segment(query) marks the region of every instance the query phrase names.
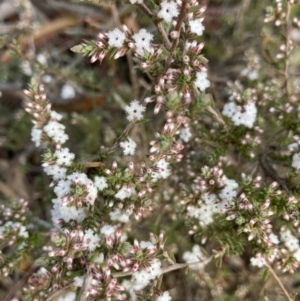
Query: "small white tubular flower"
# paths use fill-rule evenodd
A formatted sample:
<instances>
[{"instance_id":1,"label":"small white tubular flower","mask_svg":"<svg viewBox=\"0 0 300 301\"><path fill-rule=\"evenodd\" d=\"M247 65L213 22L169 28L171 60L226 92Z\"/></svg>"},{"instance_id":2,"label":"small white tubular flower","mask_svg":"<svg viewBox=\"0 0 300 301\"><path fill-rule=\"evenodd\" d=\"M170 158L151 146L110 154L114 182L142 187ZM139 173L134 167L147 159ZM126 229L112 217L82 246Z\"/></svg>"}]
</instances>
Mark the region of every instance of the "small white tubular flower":
<instances>
[{"instance_id":1,"label":"small white tubular flower","mask_svg":"<svg viewBox=\"0 0 300 301\"><path fill-rule=\"evenodd\" d=\"M162 178L165 179L170 176L171 172L170 167L169 168L170 164L164 159L161 159L161 160L157 162L156 166L158 169L158 171L156 172L152 172L151 176L152 178L152 182L156 182L160 179Z\"/></svg>"},{"instance_id":2,"label":"small white tubular flower","mask_svg":"<svg viewBox=\"0 0 300 301\"><path fill-rule=\"evenodd\" d=\"M140 243L140 247L143 249L148 249L150 250L155 248L155 246L149 241L141 241Z\"/></svg>"},{"instance_id":3,"label":"small white tubular flower","mask_svg":"<svg viewBox=\"0 0 300 301\"><path fill-rule=\"evenodd\" d=\"M180 139L186 143L189 142L192 136L191 132L189 127L185 127L181 129L180 134Z\"/></svg>"},{"instance_id":4,"label":"small white tubular flower","mask_svg":"<svg viewBox=\"0 0 300 301\"><path fill-rule=\"evenodd\" d=\"M269 236L269 238L273 245L274 244L279 244L279 240L278 236L273 233L272 232Z\"/></svg>"},{"instance_id":5,"label":"small white tubular flower","mask_svg":"<svg viewBox=\"0 0 300 301\"><path fill-rule=\"evenodd\" d=\"M222 112L223 115L229 117L233 122L236 126L243 125L249 128L252 128L256 120L257 113L257 109L255 104L253 103L249 103L244 106L244 112L242 112L242 108L237 106L234 102L230 102L226 104L225 105Z\"/></svg>"},{"instance_id":6,"label":"small white tubular flower","mask_svg":"<svg viewBox=\"0 0 300 301\"><path fill-rule=\"evenodd\" d=\"M252 128L256 120L257 113L257 109L254 103L249 103L244 106L245 113L244 111L243 116L243 122L242 124L249 128Z\"/></svg>"},{"instance_id":7,"label":"small white tubular flower","mask_svg":"<svg viewBox=\"0 0 300 301\"><path fill-rule=\"evenodd\" d=\"M52 165L44 168L45 173L50 176L52 176L54 180L58 180L63 179L66 177L66 173L67 169L59 166L57 165Z\"/></svg>"},{"instance_id":8,"label":"small white tubular flower","mask_svg":"<svg viewBox=\"0 0 300 301\"><path fill-rule=\"evenodd\" d=\"M84 220L87 215L87 211L86 208L78 208L78 209L74 206L65 206L62 204L62 200L59 198L52 200L53 205L53 209L51 210L52 220L54 223L59 224L59 220L62 219L66 222L69 222L70 220L74 220L80 223Z\"/></svg>"},{"instance_id":9,"label":"small white tubular flower","mask_svg":"<svg viewBox=\"0 0 300 301\"><path fill-rule=\"evenodd\" d=\"M250 259L251 265L256 266L260 268L264 266L266 263L265 259L261 256L257 255L256 257L253 257Z\"/></svg>"},{"instance_id":10,"label":"small white tubular flower","mask_svg":"<svg viewBox=\"0 0 300 301\"><path fill-rule=\"evenodd\" d=\"M300 247L293 255L295 259L299 262L300 262Z\"/></svg>"},{"instance_id":11,"label":"small white tubular flower","mask_svg":"<svg viewBox=\"0 0 300 301\"><path fill-rule=\"evenodd\" d=\"M290 230L286 230L281 232L280 235L281 240L283 241L285 245L289 250L290 252L294 252L300 248L298 239L294 236L293 235Z\"/></svg>"},{"instance_id":12,"label":"small white tubular flower","mask_svg":"<svg viewBox=\"0 0 300 301\"><path fill-rule=\"evenodd\" d=\"M76 293L74 292L69 292L63 296L61 296L56 300L59 301L75 301L76 297Z\"/></svg>"},{"instance_id":13,"label":"small white tubular flower","mask_svg":"<svg viewBox=\"0 0 300 301\"><path fill-rule=\"evenodd\" d=\"M131 197L134 193L135 195L136 191L134 187L130 187L124 186L116 193L115 198L122 200L126 199L124 198L128 198Z\"/></svg>"},{"instance_id":14,"label":"small white tubular flower","mask_svg":"<svg viewBox=\"0 0 300 301\"><path fill-rule=\"evenodd\" d=\"M60 121L63 117L63 116L55 111L52 110L50 113L51 119L53 120Z\"/></svg>"},{"instance_id":15,"label":"small white tubular flower","mask_svg":"<svg viewBox=\"0 0 300 301\"><path fill-rule=\"evenodd\" d=\"M131 4L139 3L138 4L144 3L143 2L143 0L129 0Z\"/></svg>"},{"instance_id":16,"label":"small white tubular flower","mask_svg":"<svg viewBox=\"0 0 300 301\"><path fill-rule=\"evenodd\" d=\"M202 252L199 245L194 245L192 249L192 252L186 251L188 252L184 252L183 256L183 260L187 263L192 263L199 262L199 264L189 267L193 270L199 270L204 268L204 264L198 261L202 261L206 259L205 255Z\"/></svg>"},{"instance_id":17,"label":"small white tubular flower","mask_svg":"<svg viewBox=\"0 0 300 301\"><path fill-rule=\"evenodd\" d=\"M128 138L128 140L120 143L121 148L122 147L124 155L133 155L135 154L135 150L137 145L131 138Z\"/></svg>"},{"instance_id":18,"label":"small white tubular flower","mask_svg":"<svg viewBox=\"0 0 300 301\"><path fill-rule=\"evenodd\" d=\"M160 11L158 13L158 17L164 20L165 22L170 23L174 17L178 17L179 13L179 11L177 3L174 1L168 1L164 0L160 5L161 7Z\"/></svg>"},{"instance_id":19,"label":"small white tubular flower","mask_svg":"<svg viewBox=\"0 0 300 301\"><path fill-rule=\"evenodd\" d=\"M127 114L127 119L130 121L136 120L140 120L143 119L143 113L146 109L146 107L145 107L138 102L137 100L133 100L130 104L130 105L125 107L125 110Z\"/></svg>"},{"instance_id":20,"label":"small white tubular flower","mask_svg":"<svg viewBox=\"0 0 300 301\"><path fill-rule=\"evenodd\" d=\"M201 91L203 91L210 86L210 82L207 78L207 73L202 71L196 73L196 79L194 83L197 88Z\"/></svg>"},{"instance_id":21,"label":"small white tubular flower","mask_svg":"<svg viewBox=\"0 0 300 301\"><path fill-rule=\"evenodd\" d=\"M103 226L100 231L100 233L101 233L107 237L112 235L115 231L115 228L113 226L107 225L105 226Z\"/></svg>"},{"instance_id":22,"label":"small white tubular flower","mask_svg":"<svg viewBox=\"0 0 300 301\"><path fill-rule=\"evenodd\" d=\"M227 202L233 201L231 200L237 196L237 192L238 184L236 181L232 180L226 178L224 181L225 182L225 186L221 191L219 194L220 199Z\"/></svg>"},{"instance_id":23,"label":"small white tubular flower","mask_svg":"<svg viewBox=\"0 0 300 301\"><path fill-rule=\"evenodd\" d=\"M69 180L60 180L54 188L54 191L58 197L62 198L70 193L71 189L71 181Z\"/></svg>"},{"instance_id":24,"label":"small white tubular flower","mask_svg":"<svg viewBox=\"0 0 300 301\"><path fill-rule=\"evenodd\" d=\"M135 42L136 50L136 51L139 55L144 56L145 53L143 52L148 51L146 52L151 52L152 48L151 45L152 38L153 40L153 35L150 33L145 29L140 29L138 33L134 34L132 37Z\"/></svg>"},{"instance_id":25,"label":"small white tubular flower","mask_svg":"<svg viewBox=\"0 0 300 301\"><path fill-rule=\"evenodd\" d=\"M43 129L48 136L54 140L54 142L63 144L64 143L65 143L68 138L69 138L67 134L65 134L65 126L55 121L49 121L44 127Z\"/></svg>"},{"instance_id":26,"label":"small white tubular flower","mask_svg":"<svg viewBox=\"0 0 300 301\"><path fill-rule=\"evenodd\" d=\"M133 301L137 301L137 297L133 289L132 284L129 280L125 280L122 282L122 286L125 287L130 296L130 300Z\"/></svg>"},{"instance_id":27,"label":"small white tubular flower","mask_svg":"<svg viewBox=\"0 0 300 301\"><path fill-rule=\"evenodd\" d=\"M195 19L197 20L190 20L189 22L190 28L192 33L194 33L199 36L201 36L202 35L205 28L203 25L201 20L199 19Z\"/></svg>"},{"instance_id":28,"label":"small white tubular flower","mask_svg":"<svg viewBox=\"0 0 300 301\"><path fill-rule=\"evenodd\" d=\"M35 144L36 147L38 147L42 144L41 143L42 130L41 130L34 126L31 131L31 139Z\"/></svg>"},{"instance_id":29,"label":"small white tubular flower","mask_svg":"<svg viewBox=\"0 0 300 301\"><path fill-rule=\"evenodd\" d=\"M106 34L106 35L109 39L108 43L110 47L121 48L123 45L126 38L126 37L125 33L120 30L121 29L115 28L114 30L107 33Z\"/></svg>"},{"instance_id":30,"label":"small white tubular flower","mask_svg":"<svg viewBox=\"0 0 300 301\"><path fill-rule=\"evenodd\" d=\"M100 192L101 191L108 187L107 181L105 177L101 176L102 177L96 176L95 176L94 180L94 184L97 188Z\"/></svg>"},{"instance_id":31,"label":"small white tubular flower","mask_svg":"<svg viewBox=\"0 0 300 301\"><path fill-rule=\"evenodd\" d=\"M292 162L292 167L296 169L300 169L300 153L297 153L293 155Z\"/></svg>"},{"instance_id":32,"label":"small white tubular flower","mask_svg":"<svg viewBox=\"0 0 300 301\"><path fill-rule=\"evenodd\" d=\"M84 232L84 240L83 244L88 250L93 251L95 250L97 246L100 246L100 239L99 235L95 234L93 230L89 229Z\"/></svg>"},{"instance_id":33,"label":"small white tubular flower","mask_svg":"<svg viewBox=\"0 0 300 301\"><path fill-rule=\"evenodd\" d=\"M64 99L70 99L75 98L76 94L75 89L73 88L74 87L68 84L67 84L63 85L63 86L61 90L61 97Z\"/></svg>"},{"instance_id":34,"label":"small white tubular flower","mask_svg":"<svg viewBox=\"0 0 300 301\"><path fill-rule=\"evenodd\" d=\"M229 117L229 118L233 117L234 114L238 111L237 108L236 104L234 102L230 102L226 104L225 104L223 108L222 114L225 116Z\"/></svg>"},{"instance_id":35,"label":"small white tubular flower","mask_svg":"<svg viewBox=\"0 0 300 301\"><path fill-rule=\"evenodd\" d=\"M55 151L56 161L57 164L60 165L69 166L71 165L73 160L75 156L73 153L70 153L68 148L62 148L62 149Z\"/></svg>"},{"instance_id":36,"label":"small white tubular flower","mask_svg":"<svg viewBox=\"0 0 300 301\"><path fill-rule=\"evenodd\" d=\"M118 208L115 209L115 210L109 213L110 219L113 221L119 221L125 223L127 223L129 220L129 218L132 213L132 211L128 212L123 212Z\"/></svg>"},{"instance_id":37,"label":"small white tubular flower","mask_svg":"<svg viewBox=\"0 0 300 301\"><path fill-rule=\"evenodd\" d=\"M162 295L158 297L156 301L168 301L172 300L172 299L168 291L165 291Z\"/></svg>"},{"instance_id":38,"label":"small white tubular flower","mask_svg":"<svg viewBox=\"0 0 300 301\"><path fill-rule=\"evenodd\" d=\"M160 276L162 273L161 268L161 264L160 260L156 260L152 262L151 266L148 267L144 270L138 271L134 273L133 272L133 277L134 281L132 285L133 289L136 291L140 290L144 288L148 285L150 281L155 279L155 278Z\"/></svg>"}]
</instances>

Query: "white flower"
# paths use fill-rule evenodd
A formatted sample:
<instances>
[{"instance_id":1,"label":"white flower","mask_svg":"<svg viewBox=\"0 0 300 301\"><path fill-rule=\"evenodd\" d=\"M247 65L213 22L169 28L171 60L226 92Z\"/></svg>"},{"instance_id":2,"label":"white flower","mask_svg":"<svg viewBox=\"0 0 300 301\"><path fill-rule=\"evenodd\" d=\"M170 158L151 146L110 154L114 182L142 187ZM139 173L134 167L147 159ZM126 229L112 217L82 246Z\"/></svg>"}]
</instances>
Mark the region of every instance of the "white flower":
<instances>
[{"instance_id":1,"label":"white flower","mask_svg":"<svg viewBox=\"0 0 300 301\"><path fill-rule=\"evenodd\" d=\"M123 45L126 38L126 37L125 33L120 30L121 29L115 28L114 30L107 33L106 34L109 39L108 43L110 47L121 48Z\"/></svg>"},{"instance_id":2,"label":"white flower","mask_svg":"<svg viewBox=\"0 0 300 301\"><path fill-rule=\"evenodd\" d=\"M135 42L136 50L136 51L139 55L144 56L144 52L147 51L147 52L151 52L152 48L151 46L151 42L154 36L145 29L140 29L138 33L134 34L132 37Z\"/></svg>"},{"instance_id":3,"label":"white flower","mask_svg":"<svg viewBox=\"0 0 300 301\"><path fill-rule=\"evenodd\" d=\"M109 213L109 215L112 221L119 221L125 223L127 223L129 220L130 215L132 214L132 210L129 211L131 212L123 212L118 208L115 209L115 210Z\"/></svg>"},{"instance_id":4,"label":"white flower","mask_svg":"<svg viewBox=\"0 0 300 301\"><path fill-rule=\"evenodd\" d=\"M59 301L75 301L76 297L76 293L74 292L69 292L63 296L61 296L56 300Z\"/></svg>"},{"instance_id":5,"label":"white flower","mask_svg":"<svg viewBox=\"0 0 300 301\"><path fill-rule=\"evenodd\" d=\"M63 117L63 116L55 111L52 110L50 113L51 119L55 121L60 121Z\"/></svg>"},{"instance_id":6,"label":"white flower","mask_svg":"<svg viewBox=\"0 0 300 301\"><path fill-rule=\"evenodd\" d=\"M93 230L89 229L84 232L84 240L83 245L88 249L91 251L93 251L95 250L98 245L99 247L100 237L98 235L93 232Z\"/></svg>"},{"instance_id":7,"label":"white flower","mask_svg":"<svg viewBox=\"0 0 300 301\"><path fill-rule=\"evenodd\" d=\"M108 185L105 177L101 176L102 177L96 176L95 175L94 181L94 185L99 189L97 190L101 191L108 187Z\"/></svg>"},{"instance_id":8,"label":"white flower","mask_svg":"<svg viewBox=\"0 0 300 301\"><path fill-rule=\"evenodd\" d=\"M160 5L161 7L160 11L158 13L158 17L164 20L165 22L170 23L175 16L176 18L179 14L179 11L177 3L174 1L168 1L164 0Z\"/></svg>"},{"instance_id":9,"label":"white flower","mask_svg":"<svg viewBox=\"0 0 300 301\"><path fill-rule=\"evenodd\" d=\"M258 79L259 75L258 71L256 70L251 70L247 68L246 68L242 70L240 74L243 76L247 76L249 79L253 81L254 80Z\"/></svg>"},{"instance_id":10,"label":"white flower","mask_svg":"<svg viewBox=\"0 0 300 301\"><path fill-rule=\"evenodd\" d=\"M37 54L36 59L39 63L43 65L47 65L47 59L44 54Z\"/></svg>"},{"instance_id":11,"label":"white flower","mask_svg":"<svg viewBox=\"0 0 300 301\"><path fill-rule=\"evenodd\" d=\"M56 161L57 164L59 165L70 166L72 163L73 158L74 160L75 155L72 153L70 153L68 148L62 148L62 149L55 151Z\"/></svg>"},{"instance_id":12,"label":"white flower","mask_svg":"<svg viewBox=\"0 0 300 301\"><path fill-rule=\"evenodd\" d=\"M299 262L300 262L300 249L298 249L293 255L295 259Z\"/></svg>"},{"instance_id":13,"label":"white flower","mask_svg":"<svg viewBox=\"0 0 300 301\"><path fill-rule=\"evenodd\" d=\"M201 91L203 91L210 86L210 82L207 78L207 73L202 71L196 73L196 79L194 83L197 88Z\"/></svg>"},{"instance_id":14,"label":"white flower","mask_svg":"<svg viewBox=\"0 0 300 301\"><path fill-rule=\"evenodd\" d=\"M230 202L231 200L237 196L237 191L238 185L236 181L232 180L226 178L224 181L225 182L225 186L221 191L219 194L219 196L221 200L225 200L226 202Z\"/></svg>"},{"instance_id":15,"label":"white flower","mask_svg":"<svg viewBox=\"0 0 300 301\"><path fill-rule=\"evenodd\" d=\"M125 287L130 296L130 300L133 301L137 301L137 297L133 289L132 284L129 280L125 280L122 282L122 286Z\"/></svg>"},{"instance_id":16,"label":"white flower","mask_svg":"<svg viewBox=\"0 0 300 301\"><path fill-rule=\"evenodd\" d=\"M150 250L155 248L155 247L151 242L147 241L141 241L140 243L140 247L143 249L148 249Z\"/></svg>"},{"instance_id":17,"label":"white flower","mask_svg":"<svg viewBox=\"0 0 300 301\"><path fill-rule=\"evenodd\" d=\"M133 155L135 154L135 150L137 145L131 138L128 138L128 140L120 143L120 145L123 149L124 156L125 155Z\"/></svg>"},{"instance_id":18,"label":"white flower","mask_svg":"<svg viewBox=\"0 0 300 301\"><path fill-rule=\"evenodd\" d=\"M69 180L60 180L57 184L54 189L54 191L58 197L62 198L63 197L69 194L71 190L70 191L71 185L71 181Z\"/></svg>"},{"instance_id":19,"label":"white flower","mask_svg":"<svg viewBox=\"0 0 300 301\"><path fill-rule=\"evenodd\" d=\"M237 106L234 102L229 102L229 103L225 105L223 109L222 114L230 118L236 126L243 125L249 128L252 128L256 120L257 113L257 109L254 103L249 103L244 106L244 112L242 112L242 108Z\"/></svg>"},{"instance_id":20,"label":"white flower","mask_svg":"<svg viewBox=\"0 0 300 301\"><path fill-rule=\"evenodd\" d=\"M74 87L68 84L67 84L63 85L63 86L61 90L61 97L64 99L70 99L75 98L76 94L75 89L73 88Z\"/></svg>"},{"instance_id":21,"label":"white flower","mask_svg":"<svg viewBox=\"0 0 300 301\"><path fill-rule=\"evenodd\" d=\"M237 107L235 103L234 102L230 102L226 104L225 104L223 108L222 114L225 116L229 117L230 119L237 111Z\"/></svg>"},{"instance_id":22,"label":"white flower","mask_svg":"<svg viewBox=\"0 0 300 301\"><path fill-rule=\"evenodd\" d=\"M144 0L129 0L131 4L139 3L139 4L144 2L142 1Z\"/></svg>"},{"instance_id":23,"label":"white flower","mask_svg":"<svg viewBox=\"0 0 300 301\"><path fill-rule=\"evenodd\" d=\"M57 165L52 165L44 168L45 173L48 175L52 176L54 180L59 180L65 178L67 169L59 166Z\"/></svg>"},{"instance_id":24,"label":"white flower","mask_svg":"<svg viewBox=\"0 0 300 301\"><path fill-rule=\"evenodd\" d=\"M148 285L150 281L160 276L162 272L161 269L161 264L160 260L156 260L152 262L151 266L148 267L144 270L138 271L134 273L133 274L134 284L133 282L132 286L135 291L140 290L144 288Z\"/></svg>"},{"instance_id":25,"label":"white flower","mask_svg":"<svg viewBox=\"0 0 300 301\"><path fill-rule=\"evenodd\" d=\"M32 75L32 71L30 62L28 61L22 61L21 64L21 66L20 66L24 74L30 76Z\"/></svg>"},{"instance_id":26,"label":"white flower","mask_svg":"<svg viewBox=\"0 0 300 301\"><path fill-rule=\"evenodd\" d=\"M68 175L67 179L68 178L71 181L77 184L78 184L87 185L85 186L91 185L92 181L89 179L85 173L73 172L72 174Z\"/></svg>"},{"instance_id":27,"label":"white flower","mask_svg":"<svg viewBox=\"0 0 300 301\"><path fill-rule=\"evenodd\" d=\"M265 263L265 259L261 256L257 255L256 257L253 257L250 259L251 265L256 266L260 268L264 266L266 262Z\"/></svg>"},{"instance_id":28,"label":"white flower","mask_svg":"<svg viewBox=\"0 0 300 301\"><path fill-rule=\"evenodd\" d=\"M41 140L42 130L41 130L34 126L31 131L31 139L35 144L36 147L39 147L41 144Z\"/></svg>"},{"instance_id":29,"label":"white flower","mask_svg":"<svg viewBox=\"0 0 300 301\"><path fill-rule=\"evenodd\" d=\"M63 206L62 201L59 197L58 199L53 199L52 201L54 205L53 204L53 209L51 210L52 220L54 223L59 223L59 220L62 219L66 222L69 222L70 220L74 220L80 223L84 220L87 215L87 211L86 208L78 208L78 209L74 206Z\"/></svg>"},{"instance_id":30,"label":"white flower","mask_svg":"<svg viewBox=\"0 0 300 301\"><path fill-rule=\"evenodd\" d=\"M48 136L54 140L54 142L63 144L68 138L68 134L67 136L64 131L65 130L65 126L62 124L55 121L49 121L44 127L43 129Z\"/></svg>"},{"instance_id":31,"label":"white flower","mask_svg":"<svg viewBox=\"0 0 300 301\"><path fill-rule=\"evenodd\" d=\"M129 198L130 197L134 194L136 193L135 189L136 188L132 187L123 186L116 194L115 196L117 199L124 200L125 198Z\"/></svg>"},{"instance_id":32,"label":"white flower","mask_svg":"<svg viewBox=\"0 0 300 301\"><path fill-rule=\"evenodd\" d=\"M168 291L165 291L162 295L158 297L156 301L170 301L172 299Z\"/></svg>"},{"instance_id":33,"label":"white flower","mask_svg":"<svg viewBox=\"0 0 300 301\"><path fill-rule=\"evenodd\" d=\"M110 236L115 232L115 228L113 226L107 225L105 226L103 226L100 231L100 233L104 234L106 237Z\"/></svg>"},{"instance_id":34,"label":"white flower","mask_svg":"<svg viewBox=\"0 0 300 301\"><path fill-rule=\"evenodd\" d=\"M278 236L272 233L269 235L270 241L274 244L279 244L279 241Z\"/></svg>"},{"instance_id":35,"label":"white flower","mask_svg":"<svg viewBox=\"0 0 300 301\"><path fill-rule=\"evenodd\" d=\"M130 104L130 106L126 106L125 109L126 112L128 116L127 117L128 120L131 121L135 120L139 120L143 119L143 113L146 109L146 107L145 107L138 102L137 100L133 100Z\"/></svg>"},{"instance_id":36,"label":"white flower","mask_svg":"<svg viewBox=\"0 0 300 301\"><path fill-rule=\"evenodd\" d=\"M192 136L191 132L189 127L185 127L181 129L180 134L180 139L187 143L188 142L189 142Z\"/></svg>"},{"instance_id":37,"label":"white flower","mask_svg":"<svg viewBox=\"0 0 300 301\"><path fill-rule=\"evenodd\" d=\"M202 261L207 258L205 256L202 252L199 245L194 245L192 249L192 252L186 251L188 252L184 252L183 256L183 260L187 263L192 263L199 262L199 264L191 266L190 268L193 270L198 270L203 269L204 265L204 264L198 261Z\"/></svg>"},{"instance_id":38,"label":"white flower","mask_svg":"<svg viewBox=\"0 0 300 301\"><path fill-rule=\"evenodd\" d=\"M159 179L163 178L164 179L165 179L170 176L171 172L170 167L169 168L170 164L164 159L161 159L161 160L157 162L156 166L158 169L158 171L156 172L152 172L151 177L152 175L152 181L155 182Z\"/></svg>"},{"instance_id":39,"label":"white flower","mask_svg":"<svg viewBox=\"0 0 300 301\"><path fill-rule=\"evenodd\" d=\"M292 163L292 167L294 167L296 169L300 169L300 153L297 153L293 155Z\"/></svg>"},{"instance_id":40,"label":"white flower","mask_svg":"<svg viewBox=\"0 0 300 301\"><path fill-rule=\"evenodd\" d=\"M205 28L203 25L201 20L199 19L195 19L197 20L190 20L189 22L190 28L192 33L194 33L199 36L201 36L202 35Z\"/></svg>"}]
</instances>

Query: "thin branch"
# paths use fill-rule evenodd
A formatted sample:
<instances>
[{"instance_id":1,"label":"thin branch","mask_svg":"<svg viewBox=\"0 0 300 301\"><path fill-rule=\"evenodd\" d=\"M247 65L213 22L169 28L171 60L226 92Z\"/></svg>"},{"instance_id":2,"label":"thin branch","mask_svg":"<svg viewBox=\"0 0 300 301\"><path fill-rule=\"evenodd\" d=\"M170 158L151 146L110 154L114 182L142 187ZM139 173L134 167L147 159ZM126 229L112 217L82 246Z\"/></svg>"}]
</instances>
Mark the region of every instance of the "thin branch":
<instances>
[{"instance_id":1,"label":"thin branch","mask_svg":"<svg viewBox=\"0 0 300 301\"><path fill-rule=\"evenodd\" d=\"M163 70L156 80L159 81L160 78L165 75L165 74L171 66L174 55L179 42L181 29L187 10L189 7L188 1L186 0L182 3L180 14L175 28L175 31L179 32L178 33L178 35L176 39L174 39L174 40L171 47L169 56L166 62Z\"/></svg>"},{"instance_id":2,"label":"thin branch","mask_svg":"<svg viewBox=\"0 0 300 301\"><path fill-rule=\"evenodd\" d=\"M288 102L292 93L291 94L289 83L289 50L290 46L289 32L289 21L291 10L291 6L289 2L290 1L287 1L286 16L285 32L286 36L285 47L286 54L285 59L285 67L284 71L285 81L285 86L287 98Z\"/></svg>"},{"instance_id":3,"label":"thin branch","mask_svg":"<svg viewBox=\"0 0 300 301\"><path fill-rule=\"evenodd\" d=\"M117 139L115 143L107 152L107 154L110 154L114 152L119 146L123 138L124 137L128 136L128 134L135 124L137 122L130 122L122 133Z\"/></svg>"},{"instance_id":4,"label":"thin branch","mask_svg":"<svg viewBox=\"0 0 300 301\"><path fill-rule=\"evenodd\" d=\"M285 295L287 299L287 300L292 301L294 300L291 298L289 294L285 288L283 284L271 266L267 263L266 262L266 266L269 270L277 282L281 289Z\"/></svg>"},{"instance_id":5,"label":"thin branch","mask_svg":"<svg viewBox=\"0 0 300 301\"><path fill-rule=\"evenodd\" d=\"M90 267L88 267L86 274L85 273L83 284L76 300L77 301L82 301L86 300L88 289L92 280L92 274L90 270Z\"/></svg>"},{"instance_id":6,"label":"thin branch","mask_svg":"<svg viewBox=\"0 0 300 301\"><path fill-rule=\"evenodd\" d=\"M10 288L6 295L2 296L1 300L6 301L12 300L11 299L17 291L21 289L26 283L28 279L39 267L39 265L33 264L30 268L22 277L19 281Z\"/></svg>"},{"instance_id":7,"label":"thin branch","mask_svg":"<svg viewBox=\"0 0 300 301\"><path fill-rule=\"evenodd\" d=\"M203 261L199 261L191 263L177 264L172 265L164 268L162 270L162 274L165 274L172 271L182 269L189 267L193 267L199 265L199 264L206 265L212 260L214 256L210 256L209 258ZM118 278L128 276L133 274L132 270L128 272L112 273L114 274L112 274L114 278Z\"/></svg>"}]
</instances>

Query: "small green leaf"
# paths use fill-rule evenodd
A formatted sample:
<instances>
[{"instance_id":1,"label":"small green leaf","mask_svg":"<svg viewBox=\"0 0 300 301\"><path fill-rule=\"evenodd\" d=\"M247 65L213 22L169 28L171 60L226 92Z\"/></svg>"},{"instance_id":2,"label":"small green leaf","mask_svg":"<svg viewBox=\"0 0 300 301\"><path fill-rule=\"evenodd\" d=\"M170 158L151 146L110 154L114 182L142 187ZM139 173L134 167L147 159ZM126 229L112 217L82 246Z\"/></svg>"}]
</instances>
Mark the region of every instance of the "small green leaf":
<instances>
[{"instance_id":1,"label":"small green leaf","mask_svg":"<svg viewBox=\"0 0 300 301\"><path fill-rule=\"evenodd\" d=\"M269 274L269 272L270 274L269 269L266 268L263 274L263 280L266 281L268 280Z\"/></svg>"}]
</instances>

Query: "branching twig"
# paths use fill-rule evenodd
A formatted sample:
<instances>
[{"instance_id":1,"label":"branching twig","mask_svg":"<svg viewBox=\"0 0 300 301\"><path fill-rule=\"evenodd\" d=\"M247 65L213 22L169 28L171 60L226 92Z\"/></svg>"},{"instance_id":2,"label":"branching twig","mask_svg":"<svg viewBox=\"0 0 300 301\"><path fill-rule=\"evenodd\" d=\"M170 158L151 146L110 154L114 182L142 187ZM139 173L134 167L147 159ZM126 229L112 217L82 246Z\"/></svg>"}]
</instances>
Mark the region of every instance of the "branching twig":
<instances>
[{"instance_id":1,"label":"branching twig","mask_svg":"<svg viewBox=\"0 0 300 301\"><path fill-rule=\"evenodd\" d=\"M114 152L119 146L121 141L122 141L123 137L126 137L135 124L135 122L130 122L122 133L117 139L115 143L107 152L107 154L110 154Z\"/></svg>"},{"instance_id":2,"label":"branching twig","mask_svg":"<svg viewBox=\"0 0 300 301\"><path fill-rule=\"evenodd\" d=\"M82 301L86 300L87 294L88 289L92 280L92 274L90 270L90 268L89 266L84 277L83 284L79 293L77 297L76 301Z\"/></svg>"},{"instance_id":3,"label":"branching twig","mask_svg":"<svg viewBox=\"0 0 300 301\"><path fill-rule=\"evenodd\" d=\"M212 256L203 261L194 262L192 263L176 264L166 267L162 269L162 274L166 274L167 273L175 270L182 269L189 267L193 267L199 265L199 264L206 265L212 260L214 256ZM112 273L114 274L112 274L114 278L118 278L128 276L133 274L132 270L128 272Z\"/></svg>"},{"instance_id":4,"label":"branching twig","mask_svg":"<svg viewBox=\"0 0 300 301\"><path fill-rule=\"evenodd\" d=\"M283 292L289 301L293 301L293 300L290 296L286 289L285 288L283 284L271 266L267 263L266 262L266 267L268 268L272 275L275 279Z\"/></svg>"},{"instance_id":5,"label":"branching twig","mask_svg":"<svg viewBox=\"0 0 300 301\"><path fill-rule=\"evenodd\" d=\"M291 10L291 6L289 2L290 1L286 1L286 5L287 5L286 9L285 32L286 36L285 47L286 54L285 59L285 66L284 70L285 82L285 86L287 98L288 102L290 99L291 93L289 83L289 50L290 46L289 32L289 21Z\"/></svg>"},{"instance_id":6,"label":"branching twig","mask_svg":"<svg viewBox=\"0 0 300 301\"><path fill-rule=\"evenodd\" d=\"M178 34L177 33L177 38L175 38L173 42L170 50L170 54L166 62L163 70L159 76L158 75L157 81L163 76L164 76L170 67L177 47L179 42L181 29L186 13L187 9L188 9L189 5L187 0L183 1L179 17L176 25L175 30Z\"/></svg>"}]
</instances>

